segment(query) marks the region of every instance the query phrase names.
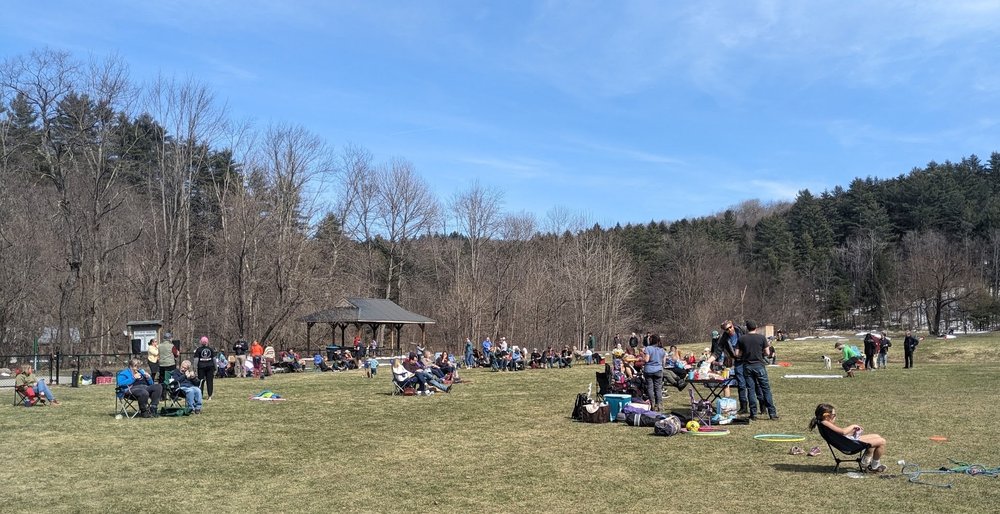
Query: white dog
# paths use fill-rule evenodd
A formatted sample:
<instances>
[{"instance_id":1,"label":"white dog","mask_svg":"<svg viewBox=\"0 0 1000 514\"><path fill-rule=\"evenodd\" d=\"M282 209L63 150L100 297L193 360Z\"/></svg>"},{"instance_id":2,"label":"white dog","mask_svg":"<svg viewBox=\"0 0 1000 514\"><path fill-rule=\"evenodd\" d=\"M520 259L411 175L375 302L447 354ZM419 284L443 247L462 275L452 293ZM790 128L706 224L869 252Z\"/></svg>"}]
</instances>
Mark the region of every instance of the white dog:
<instances>
[{"instance_id":1,"label":"white dog","mask_svg":"<svg viewBox=\"0 0 1000 514\"><path fill-rule=\"evenodd\" d=\"M824 365L825 369L831 369L832 367L831 360L829 356L823 355L822 358L824 362Z\"/></svg>"}]
</instances>

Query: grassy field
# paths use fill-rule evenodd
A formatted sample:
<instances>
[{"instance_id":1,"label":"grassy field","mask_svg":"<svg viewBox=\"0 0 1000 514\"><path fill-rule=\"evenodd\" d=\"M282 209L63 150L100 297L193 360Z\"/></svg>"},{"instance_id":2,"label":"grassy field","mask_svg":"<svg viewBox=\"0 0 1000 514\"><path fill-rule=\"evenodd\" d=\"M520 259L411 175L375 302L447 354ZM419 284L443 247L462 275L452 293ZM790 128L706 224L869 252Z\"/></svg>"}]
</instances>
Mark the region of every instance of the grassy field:
<instances>
[{"instance_id":1,"label":"grassy field","mask_svg":"<svg viewBox=\"0 0 1000 514\"><path fill-rule=\"evenodd\" d=\"M759 508L782 512L886 511L891 512L981 512L1000 505L1000 479L978 476L929 477L938 483L953 482L951 490L908 483L905 477L855 479L831 472L833 461L818 435L805 430L817 402L834 403L842 423L857 423L888 438L888 472L899 473L898 458L930 468L948 465L950 459L1000 466L995 420L1000 418L998 338L982 336L921 343L913 370L902 370L900 343L890 356L890 368L839 380L781 379L785 373L825 373L819 355L833 353L831 340L778 343L779 360L792 362L792 368L768 368L781 420L732 427L731 435L719 438L655 437L650 428L575 423L568 419L576 393L585 390L597 366L503 374L470 369L453 393L424 397L392 397L388 368L369 381L358 372L277 375L265 381L217 379L215 396L199 417L115 420L111 386L58 387L62 407L12 408L10 389L0 411L5 466L0 467L0 499L28 512L103 511L446 511L578 512L583 511L742 511ZM792 443L758 443L751 435L768 432L807 434L806 446L823 445L821 456L787 455ZM266 387L288 398L279 404L246 399ZM687 395L674 392L665 404L673 409L687 406ZM930 442L931 435L946 435L948 443Z\"/></svg>"}]
</instances>

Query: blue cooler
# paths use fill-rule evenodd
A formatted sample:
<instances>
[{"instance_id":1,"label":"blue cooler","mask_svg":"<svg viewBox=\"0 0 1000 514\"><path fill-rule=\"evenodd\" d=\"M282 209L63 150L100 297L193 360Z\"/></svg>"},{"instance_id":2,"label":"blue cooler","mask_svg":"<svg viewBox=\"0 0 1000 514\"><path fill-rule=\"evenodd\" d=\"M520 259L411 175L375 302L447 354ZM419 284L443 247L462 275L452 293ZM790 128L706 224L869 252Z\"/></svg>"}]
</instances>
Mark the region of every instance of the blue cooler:
<instances>
[{"instance_id":1,"label":"blue cooler","mask_svg":"<svg viewBox=\"0 0 1000 514\"><path fill-rule=\"evenodd\" d=\"M611 422L615 421L618 414L628 403L630 403L632 398L630 394L608 394L604 395L605 402L609 404L610 417Z\"/></svg>"}]
</instances>

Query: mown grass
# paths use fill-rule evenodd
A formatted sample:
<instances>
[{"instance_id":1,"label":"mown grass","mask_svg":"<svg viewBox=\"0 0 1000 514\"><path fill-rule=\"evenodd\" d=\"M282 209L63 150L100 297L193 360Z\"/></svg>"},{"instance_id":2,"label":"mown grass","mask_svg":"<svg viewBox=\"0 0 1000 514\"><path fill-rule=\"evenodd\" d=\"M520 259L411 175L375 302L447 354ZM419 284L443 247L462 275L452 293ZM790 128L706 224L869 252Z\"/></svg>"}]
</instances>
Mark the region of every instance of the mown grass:
<instances>
[{"instance_id":1,"label":"mown grass","mask_svg":"<svg viewBox=\"0 0 1000 514\"><path fill-rule=\"evenodd\" d=\"M1000 467L995 425L1000 366L995 337L972 337L946 341L925 340L918 350L916 370L901 370L901 352L894 348L889 369L859 374L854 380L782 380L785 373L825 373L819 355L832 353L832 340L785 342L778 345L779 359L792 362L792 368L769 368L781 420L732 427L732 434L722 438L654 437L651 429L574 423L568 419L575 394L586 389L598 367L504 373L466 370L468 383L429 398L390 396L389 372L383 367L377 379L367 380L359 372L280 375L264 380L216 380L216 395L199 417L115 420L111 387L56 388L62 407L25 409L10 406L10 396L0 410L6 465L0 468L0 494L4 504L35 512L98 511L338 511L569 512L592 511L743 511L760 508L780 512L884 511L893 512L970 512L994 509L1000 499L998 478L945 476L955 487L944 489L907 483L904 477L854 479L830 473L833 461L818 436L805 428L817 402L833 402L843 423L857 422L889 439L889 471L898 473L898 458L933 468L949 464L948 458ZM751 435L765 432L807 433L806 446L823 445L823 453L817 457L787 455L790 444L756 442ZM266 387L289 398L279 404L246 399ZM688 395L675 393L665 402L671 408L685 408ZM947 435L947 443L930 442L930 435Z\"/></svg>"}]
</instances>

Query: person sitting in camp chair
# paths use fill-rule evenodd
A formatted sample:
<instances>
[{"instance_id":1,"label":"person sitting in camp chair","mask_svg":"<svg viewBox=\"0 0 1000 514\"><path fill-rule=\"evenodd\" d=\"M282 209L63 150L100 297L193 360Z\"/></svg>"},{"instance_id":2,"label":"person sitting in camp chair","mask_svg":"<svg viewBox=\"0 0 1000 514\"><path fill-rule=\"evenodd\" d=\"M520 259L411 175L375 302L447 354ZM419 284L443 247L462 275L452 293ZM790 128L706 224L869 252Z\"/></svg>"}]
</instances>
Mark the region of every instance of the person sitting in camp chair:
<instances>
[{"instance_id":1,"label":"person sitting in camp chair","mask_svg":"<svg viewBox=\"0 0 1000 514\"><path fill-rule=\"evenodd\" d=\"M162 385L154 382L152 378L140 367L141 363L139 359L134 358L129 361L129 367L118 372L116 378L117 388L121 395L137 400L141 418L157 417L157 407L162 395Z\"/></svg>"},{"instance_id":2,"label":"person sitting in camp chair","mask_svg":"<svg viewBox=\"0 0 1000 514\"><path fill-rule=\"evenodd\" d=\"M425 395L429 393L427 389L425 377L412 372L404 367L399 358L393 358L391 370L393 374L393 380L400 390L417 387L417 395Z\"/></svg>"},{"instance_id":3,"label":"person sitting in camp chair","mask_svg":"<svg viewBox=\"0 0 1000 514\"><path fill-rule=\"evenodd\" d=\"M445 378L449 378L453 382L460 382L457 364L451 360L451 355L446 351L440 353L434 361L434 364L445 374Z\"/></svg>"},{"instance_id":4,"label":"person sitting in camp chair","mask_svg":"<svg viewBox=\"0 0 1000 514\"><path fill-rule=\"evenodd\" d=\"M178 369L173 370L170 377L171 385L176 384L176 386L185 396L187 407L192 410L194 414L200 414L203 406L203 395L200 386L200 382L197 377L197 373L191 369L191 362L188 360L184 360Z\"/></svg>"},{"instance_id":5,"label":"person sitting in camp chair","mask_svg":"<svg viewBox=\"0 0 1000 514\"><path fill-rule=\"evenodd\" d=\"M809 427L810 431L820 425L821 433L824 428L835 434L851 439L868 446L860 461L862 469L871 473L880 473L885 471L887 467L880 463L886 449L886 440L878 434L864 434L861 426L854 424L841 428L835 424L837 414L835 408L829 404L819 404L816 409L814 418L810 422Z\"/></svg>"},{"instance_id":6,"label":"person sitting in camp chair","mask_svg":"<svg viewBox=\"0 0 1000 514\"><path fill-rule=\"evenodd\" d=\"M33 367L29 364L24 364L20 369L15 378L15 389L24 400L24 406L33 406L41 402L50 405L58 405L60 404L46 384L44 379L38 378L33 374Z\"/></svg>"},{"instance_id":7,"label":"person sitting in camp chair","mask_svg":"<svg viewBox=\"0 0 1000 514\"><path fill-rule=\"evenodd\" d=\"M449 387L433 373L423 368L422 364L415 353L410 353L408 357L401 365L408 371L422 378L426 384L444 392L449 392Z\"/></svg>"},{"instance_id":8,"label":"person sitting in camp chair","mask_svg":"<svg viewBox=\"0 0 1000 514\"><path fill-rule=\"evenodd\" d=\"M417 355L420 359L421 368L432 374L438 379L442 381L444 380L446 375L449 371L447 371L443 368L435 361L434 356L431 351L425 349L422 353Z\"/></svg>"}]
</instances>

